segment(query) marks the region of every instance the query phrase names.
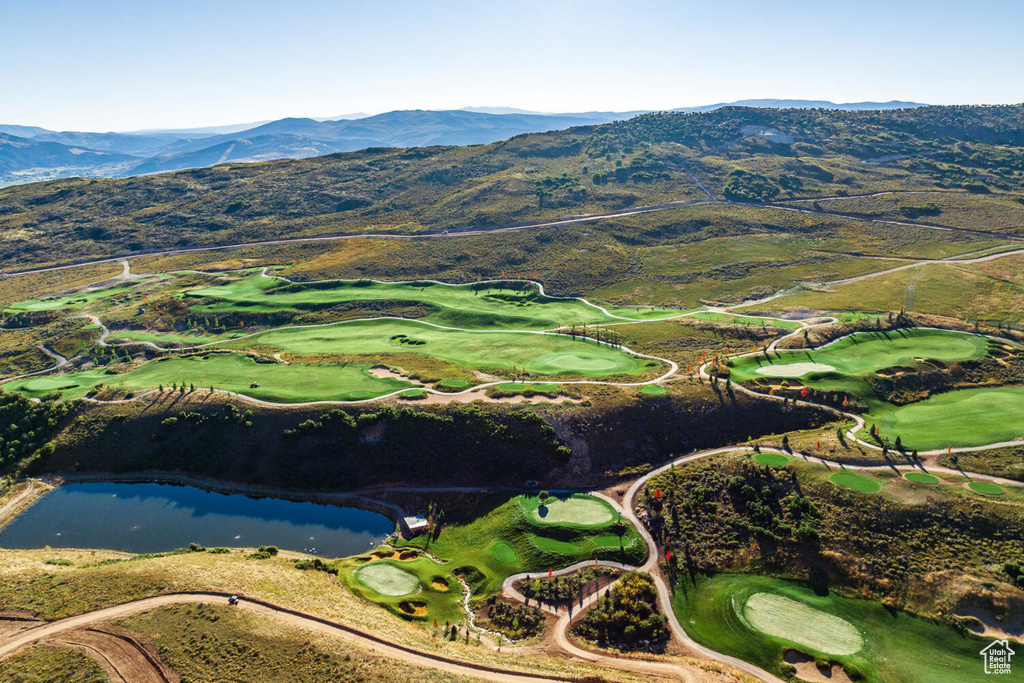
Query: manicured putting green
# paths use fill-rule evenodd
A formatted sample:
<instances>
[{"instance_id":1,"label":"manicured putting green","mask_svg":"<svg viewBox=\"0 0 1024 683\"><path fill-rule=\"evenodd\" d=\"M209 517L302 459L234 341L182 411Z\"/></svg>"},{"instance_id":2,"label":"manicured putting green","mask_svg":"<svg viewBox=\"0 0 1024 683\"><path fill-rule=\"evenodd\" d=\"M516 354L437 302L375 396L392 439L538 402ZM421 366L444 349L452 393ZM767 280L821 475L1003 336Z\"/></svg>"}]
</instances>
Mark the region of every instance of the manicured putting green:
<instances>
[{"instance_id":1,"label":"manicured putting green","mask_svg":"<svg viewBox=\"0 0 1024 683\"><path fill-rule=\"evenodd\" d=\"M469 382L463 380L451 379L444 379L436 383L435 388L443 390L455 390L459 391L467 389L471 386Z\"/></svg>"},{"instance_id":2,"label":"manicured putting green","mask_svg":"<svg viewBox=\"0 0 1024 683\"><path fill-rule=\"evenodd\" d=\"M837 485L865 494L874 494L879 492L883 489L883 484L873 478L847 471L841 471L833 474L828 477L829 481Z\"/></svg>"},{"instance_id":3,"label":"manicured putting green","mask_svg":"<svg viewBox=\"0 0 1024 683\"><path fill-rule=\"evenodd\" d=\"M752 595L748 598L740 616L755 629L764 633L816 651L833 655L847 655L856 653L863 648L864 642L860 633L854 625L844 619L783 596L772 593L760 592Z\"/></svg>"},{"instance_id":4,"label":"manicured putting green","mask_svg":"<svg viewBox=\"0 0 1024 683\"><path fill-rule=\"evenodd\" d=\"M531 520L537 523L554 525L565 524L583 526L597 526L610 523L617 517L609 505L595 498L587 496L573 496L568 498L550 498L543 504L529 510L528 514Z\"/></svg>"},{"instance_id":5,"label":"manicured putting green","mask_svg":"<svg viewBox=\"0 0 1024 683\"><path fill-rule=\"evenodd\" d=\"M500 562L506 564L513 564L518 561L518 557L514 550L505 542L497 542L491 549L492 555Z\"/></svg>"},{"instance_id":6,"label":"manicured putting green","mask_svg":"<svg viewBox=\"0 0 1024 683\"><path fill-rule=\"evenodd\" d=\"M542 536L530 535L531 542L538 548L545 551L560 554L573 555L579 552L579 547L573 543L565 542Z\"/></svg>"},{"instance_id":7,"label":"manicured putting green","mask_svg":"<svg viewBox=\"0 0 1024 683\"><path fill-rule=\"evenodd\" d=\"M1001 495L1005 494L1005 490L1000 486L987 482L976 481L968 484L969 488L979 493L987 495Z\"/></svg>"},{"instance_id":8,"label":"manicured putting green","mask_svg":"<svg viewBox=\"0 0 1024 683\"><path fill-rule=\"evenodd\" d=\"M904 475L907 480L917 483L926 484L936 484L940 482L939 478L933 475L927 473L914 471L916 472L908 472Z\"/></svg>"},{"instance_id":9,"label":"manicured putting green","mask_svg":"<svg viewBox=\"0 0 1024 683\"><path fill-rule=\"evenodd\" d=\"M418 592L420 585L419 579L413 574L386 562L375 562L359 568L353 574L359 583L381 595L392 597L400 597Z\"/></svg>"},{"instance_id":10,"label":"manicured putting green","mask_svg":"<svg viewBox=\"0 0 1024 683\"><path fill-rule=\"evenodd\" d=\"M647 385L640 389L641 394L654 396L658 396L667 394L667 390L663 387L658 385Z\"/></svg>"},{"instance_id":11,"label":"manicured putting green","mask_svg":"<svg viewBox=\"0 0 1024 683\"><path fill-rule=\"evenodd\" d=\"M79 387L78 383L66 376L60 376L56 377L47 377L32 379L25 382L21 385L26 392L34 392L32 393L59 391Z\"/></svg>"},{"instance_id":12,"label":"manicured putting green","mask_svg":"<svg viewBox=\"0 0 1024 683\"><path fill-rule=\"evenodd\" d=\"M762 452L754 455L752 459L755 462L759 464L775 467L783 467L788 465L790 461L790 458L782 454L771 452Z\"/></svg>"}]
</instances>

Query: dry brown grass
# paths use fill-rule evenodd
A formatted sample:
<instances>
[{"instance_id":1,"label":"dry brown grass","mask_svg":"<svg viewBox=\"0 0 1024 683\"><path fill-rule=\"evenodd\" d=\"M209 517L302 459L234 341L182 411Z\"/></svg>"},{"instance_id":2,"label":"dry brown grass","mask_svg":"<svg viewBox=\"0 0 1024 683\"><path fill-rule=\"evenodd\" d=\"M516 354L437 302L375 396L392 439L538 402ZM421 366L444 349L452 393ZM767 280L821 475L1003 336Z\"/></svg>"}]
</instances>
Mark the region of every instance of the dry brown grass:
<instances>
[{"instance_id":1,"label":"dry brown grass","mask_svg":"<svg viewBox=\"0 0 1024 683\"><path fill-rule=\"evenodd\" d=\"M608 674L604 670L531 652L529 657L513 656L527 653L505 647L502 655L475 643L445 641L431 630L402 621L385 610L355 597L326 573L295 570L292 560L300 555L286 552L267 560L249 560L242 551L225 554L191 553L144 559L131 559L129 554L80 550L0 550L0 604L27 610L50 620L165 592L185 590L213 590L243 594L311 614L321 616L421 650L502 667L571 675ZM74 566L45 565L49 559L68 559ZM128 560L97 566L103 560Z\"/></svg>"}]
</instances>

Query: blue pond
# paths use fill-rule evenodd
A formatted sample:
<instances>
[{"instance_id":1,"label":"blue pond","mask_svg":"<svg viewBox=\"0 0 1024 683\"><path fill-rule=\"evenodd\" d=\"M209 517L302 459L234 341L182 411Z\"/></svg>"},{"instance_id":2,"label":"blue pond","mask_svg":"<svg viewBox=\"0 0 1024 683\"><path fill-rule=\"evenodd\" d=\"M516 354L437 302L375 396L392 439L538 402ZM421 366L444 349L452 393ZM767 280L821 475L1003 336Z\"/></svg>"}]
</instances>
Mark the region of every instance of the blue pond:
<instances>
[{"instance_id":1,"label":"blue pond","mask_svg":"<svg viewBox=\"0 0 1024 683\"><path fill-rule=\"evenodd\" d=\"M393 523L384 515L359 509L271 498L254 499L240 494L221 494L193 487L156 484L81 483L63 486L49 493L0 532L0 548L98 548L140 553L167 551L186 546L193 542L209 547L274 545L283 549L315 553L327 557L342 557L360 553L378 545L393 529Z\"/></svg>"}]
</instances>

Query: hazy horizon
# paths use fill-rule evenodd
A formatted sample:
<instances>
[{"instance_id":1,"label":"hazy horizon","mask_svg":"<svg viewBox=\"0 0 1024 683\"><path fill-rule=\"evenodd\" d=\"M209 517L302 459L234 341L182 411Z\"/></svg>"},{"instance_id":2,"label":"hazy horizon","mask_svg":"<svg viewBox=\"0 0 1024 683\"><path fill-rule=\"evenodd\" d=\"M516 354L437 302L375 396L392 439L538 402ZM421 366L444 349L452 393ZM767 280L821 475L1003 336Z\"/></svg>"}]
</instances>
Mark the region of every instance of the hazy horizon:
<instances>
[{"instance_id":1,"label":"hazy horizon","mask_svg":"<svg viewBox=\"0 0 1024 683\"><path fill-rule=\"evenodd\" d=\"M920 0L898 3L867 0L855 8L798 0L770 7L760 2L648 2L627 6L609 2L523 2L483 6L463 0L424 4L402 0L384 5L316 0L294 3L285 11L265 1L181 2L172 7L108 0L79 5L44 0L0 9L0 60L10 67L0 87L0 123L64 130L125 131L214 126L297 117L328 118L351 112L379 113L399 109L458 109L469 106L511 107L546 112L659 110L749 99L808 99L841 102L905 100L938 104L1003 104L1023 101L1024 6L1003 0L937 6Z\"/></svg>"}]
</instances>

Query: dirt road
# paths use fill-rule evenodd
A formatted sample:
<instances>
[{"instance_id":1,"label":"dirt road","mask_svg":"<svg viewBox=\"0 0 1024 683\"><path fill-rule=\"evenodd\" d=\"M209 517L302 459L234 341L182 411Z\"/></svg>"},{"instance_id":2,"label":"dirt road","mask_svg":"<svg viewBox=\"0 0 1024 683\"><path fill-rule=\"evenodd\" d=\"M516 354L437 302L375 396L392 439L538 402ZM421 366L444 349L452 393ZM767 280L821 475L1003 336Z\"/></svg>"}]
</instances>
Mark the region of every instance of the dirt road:
<instances>
[{"instance_id":1,"label":"dirt road","mask_svg":"<svg viewBox=\"0 0 1024 683\"><path fill-rule=\"evenodd\" d=\"M244 598L238 603L240 608L343 639L360 646L369 648L382 655L411 664L496 683L520 683L533 680L546 681L572 681L569 676L543 675L461 661L441 655L422 651L389 642L365 632L325 619L268 603ZM176 593L143 599L36 626L19 632L0 641L0 660L22 648L46 640L52 640L112 619L128 616L168 605L206 603L227 604L227 594L210 592Z\"/></svg>"}]
</instances>

